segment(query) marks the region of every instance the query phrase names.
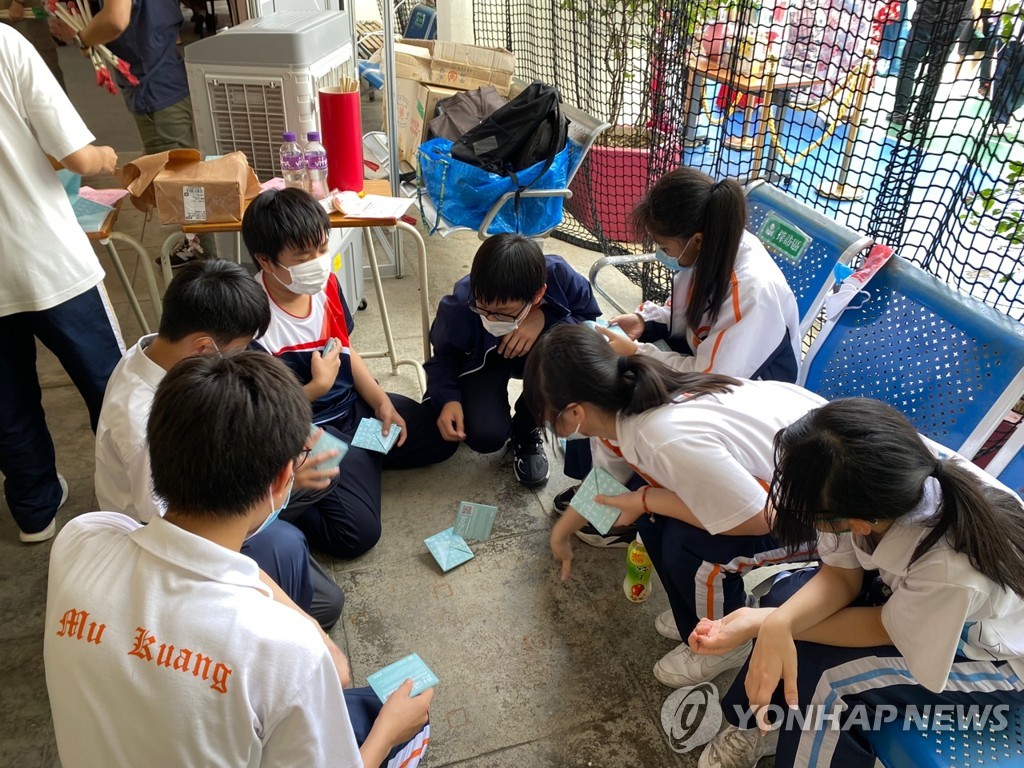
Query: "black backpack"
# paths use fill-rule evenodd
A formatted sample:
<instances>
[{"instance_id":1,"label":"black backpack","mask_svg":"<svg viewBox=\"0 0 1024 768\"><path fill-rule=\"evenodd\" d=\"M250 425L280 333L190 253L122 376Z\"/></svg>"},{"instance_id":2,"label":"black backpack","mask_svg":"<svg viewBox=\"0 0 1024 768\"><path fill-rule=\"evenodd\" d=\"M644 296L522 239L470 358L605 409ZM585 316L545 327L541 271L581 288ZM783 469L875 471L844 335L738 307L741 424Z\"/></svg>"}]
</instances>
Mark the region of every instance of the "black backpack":
<instances>
[{"instance_id":1,"label":"black backpack","mask_svg":"<svg viewBox=\"0 0 1024 768\"><path fill-rule=\"evenodd\" d=\"M510 177L518 185L515 174L542 161L545 167L531 183L536 182L550 167L556 156L564 147L567 139L568 121L560 112L561 96L555 87L535 81L511 101L494 112L477 126L454 142L451 150L452 158L497 174ZM531 185L519 187L519 192Z\"/></svg>"}]
</instances>

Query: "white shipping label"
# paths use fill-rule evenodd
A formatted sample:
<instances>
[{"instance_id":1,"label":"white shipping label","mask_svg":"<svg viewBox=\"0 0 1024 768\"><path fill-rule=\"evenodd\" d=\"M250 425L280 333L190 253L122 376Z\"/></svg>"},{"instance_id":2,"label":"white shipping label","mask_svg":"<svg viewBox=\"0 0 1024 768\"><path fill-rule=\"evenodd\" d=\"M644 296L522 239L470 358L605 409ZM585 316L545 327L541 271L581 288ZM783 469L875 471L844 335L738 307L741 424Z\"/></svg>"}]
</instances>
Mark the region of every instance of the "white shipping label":
<instances>
[{"instance_id":1,"label":"white shipping label","mask_svg":"<svg viewBox=\"0 0 1024 768\"><path fill-rule=\"evenodd\" d=\"M205 188L201 186L183 186L183 195L184 215L185 221L196 221L201 222L206 220Z\"/></svg>"}]
</instances>

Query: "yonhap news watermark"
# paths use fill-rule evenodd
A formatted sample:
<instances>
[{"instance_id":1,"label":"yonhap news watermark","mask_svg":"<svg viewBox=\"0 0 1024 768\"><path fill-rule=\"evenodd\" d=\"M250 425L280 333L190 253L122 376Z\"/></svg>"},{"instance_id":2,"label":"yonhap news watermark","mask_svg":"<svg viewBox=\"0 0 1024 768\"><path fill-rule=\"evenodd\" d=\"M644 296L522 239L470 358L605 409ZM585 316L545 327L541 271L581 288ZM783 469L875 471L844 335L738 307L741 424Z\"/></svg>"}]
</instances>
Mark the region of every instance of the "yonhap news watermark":
<instances>
[{"instance_id":1,"label":"yonhap news watermark","mask_svg":"<svg viewBox=\"0 0 1024 768\"><path fill-rule=\"evenodd\" d=\"M985 730L995 732L1003 731L1010 726L1011 704L869 704L840 702L832 704L814 704L791 708L773 704L763 708L770 730L833 731L876 731L886 727L897 727L904 731L952 732ZM684 753L707 744L719 731L724 718L718 690L713 683L703 683L697 686L681 688L672 693L663 704L661 715L663 728L674 751ZM744 729L758 728L755 709L732 706L730 721Z\"/></svg>"}]
</instances>

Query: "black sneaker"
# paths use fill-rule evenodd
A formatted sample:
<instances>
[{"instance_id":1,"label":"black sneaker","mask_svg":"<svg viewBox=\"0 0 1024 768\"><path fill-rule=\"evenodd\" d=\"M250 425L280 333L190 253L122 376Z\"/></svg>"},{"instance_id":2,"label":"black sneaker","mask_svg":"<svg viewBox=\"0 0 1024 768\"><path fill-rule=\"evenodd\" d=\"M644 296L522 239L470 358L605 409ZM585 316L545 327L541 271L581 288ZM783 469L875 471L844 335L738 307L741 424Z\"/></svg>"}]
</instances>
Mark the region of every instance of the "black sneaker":
<instances>
[{"instance_id":1,"label":"black sneaker","mask_svg":"<svg viewBox=\"0 0 1024 768\"><path fill-rule=\"evenodd\" d=\"M513 435L511 443L513 454L513 468L518 481L524 486L529 488L538 487L546 483L549 476L549 465L543 446L543 437L541 428L536 428L522 436Z\"/></svg>"},{"instance_id":2,"label":"black sneaker","mask_svg":"<svg viewBox=\"0 0 1024 768\"><path fill-rule=\"evenodd\" d=\"M572 499L579 488L581 484L576 484L564 490L556 495L553 500L553 506L556 512L560 514L566 511L571 504Z\"/></svg>"},{"instance_id":3,"label":"black sneaker","mask_svg":"<svg viewBox=\"0 0 1024 768\"><path fill-rule=\"evenodd\" d=\"M907 121L908 117L907 113L895 111L890 113L889 118L890 125L899 127L904 125Z\"/></svg>"},{"instance_id":4,"label":"black sneaker","mask_svg":"<svg viewBox=\"0 0 1024 768\"><path fill-rule=\"evenodd\" d=\"M593 526L589 524L576 532L576 536L587 544L595 547L612 548L626 548L636 537L637 529L635 525L613 527L605 534L601 534Z\"/></svg>"}]
</instances>

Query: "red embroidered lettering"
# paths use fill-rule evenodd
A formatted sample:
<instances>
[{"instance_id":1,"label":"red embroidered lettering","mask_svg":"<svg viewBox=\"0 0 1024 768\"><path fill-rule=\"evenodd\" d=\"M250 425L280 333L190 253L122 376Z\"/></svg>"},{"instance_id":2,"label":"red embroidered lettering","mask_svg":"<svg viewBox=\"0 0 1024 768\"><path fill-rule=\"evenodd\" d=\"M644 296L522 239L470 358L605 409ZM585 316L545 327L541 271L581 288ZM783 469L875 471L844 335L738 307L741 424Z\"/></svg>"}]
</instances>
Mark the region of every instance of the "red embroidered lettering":
<instances>
[{"instance_id":1,"label":"red embroidered lettering","mask_svg":"<svg viewBox=\"0 0 1024 768\"><path fill-rule=\"evenodd\" d=\"M213 675L213 684L210 688L223 694L227 692L227 685L226 687L227 678L233 671L222 663L217 663L214 668Z\"/></svg>"},{"instance_id":2,"label":"red embroidered lettering","mask_svg":"<svg viewBox=\"0 0 1024 768\"><path fill-rule=\"evenodd\" d=\"M147 629L141 627L137 627L137 634L135 638L135 646L127 654L132 655L144 660L150 661L154 658L148 646L155 644L156 640Z\"/></svg>"},{"instance_id":3,"label":"red embroidered lettering","mask_svg":"<svg viewBox=\"0 0 1024 768\"><path fill-rule=\"evenodd\" d=\"M102 640L102 635L106 627L106 624L98 624L94 621L89 621L89 613L85 611L79 611L75 609L70 609L64 613L60 621L60 629L56 632L56 636L82 640L85 632L84 640L93 644L100 644Z\"/></svg>"},{"instance_id":4,"label":"red embroidered lettering","mask_svg":"<svg viewBox=\"0 0 1024 768\"><path fill-rule=\"evenodd\" d=\"M210 657L187 648L176 649L174 645L166 643L158 643L155 659L151 647L158 642L156 637L143 627L137 627L133 648L128 653L146 661L154 661L157 666L181 672L191 672L194 677L205 681L210 679L212 670L212 689L223 694L227 693L227 681L232 672L231 668L224 663L216 662ZM79 612L65 617L67 626L61 631L75 631L81 634L81 625L87 616ZM105 627L101 624L96 634L97 642ZM92 631L90 627L90 639Z\"/></svg>"},{"instance_id":5,"label":"red embroidered lettering","mask_svg":"<svg viewBox=\"0 0 1024 768\"><path fill-rule=\"evenodd\" d=\"M173 655L175 648L173 645L161 644L157 655L156 662L159 666L170 667L171 665L171 656Z\"/></svg>"},{"instance_id":6,"label":"red embroidered lettering","mask_svg":"<svg viewBox=\"0 0 1024 768\"><path fill-rule=\"evenodd\" d=\"M210 667L212 659L197 652L194 657L194 663L192 672L195 677L200 677L204 680L208 679Z\"/></svg>"},{"instance_id":7,"label":"red embroidered lettering","mask_svg":"<svg viewBox=\"0 0 1024 768\"><path fill-rule=\"evenodd\" d=\"M173 663L173 669L177 671L187 671L189 666L192 652L188 649L181 649L178 656Z\"/></svg>"}]
</instances>

